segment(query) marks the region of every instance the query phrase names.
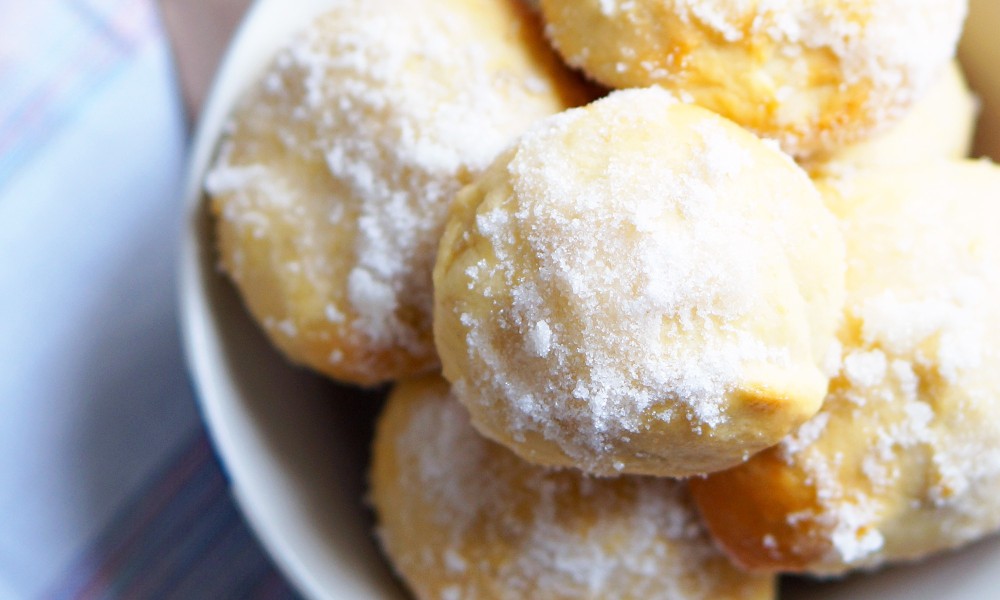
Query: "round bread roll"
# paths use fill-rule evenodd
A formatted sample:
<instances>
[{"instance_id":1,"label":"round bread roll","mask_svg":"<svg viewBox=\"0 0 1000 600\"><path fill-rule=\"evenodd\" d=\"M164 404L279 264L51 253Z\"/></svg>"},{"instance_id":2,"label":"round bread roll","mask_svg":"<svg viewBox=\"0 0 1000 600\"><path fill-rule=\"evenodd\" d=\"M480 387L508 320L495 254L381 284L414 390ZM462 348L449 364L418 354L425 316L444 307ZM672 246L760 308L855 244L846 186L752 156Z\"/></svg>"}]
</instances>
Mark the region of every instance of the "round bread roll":
<instances>
[{"instance_id":1,"label":"round bread roll","mask_svg":"<svg viewBox=\"0 0 1000 600\"><path fill-rule=\"evenodd\" d=\"M233 278L254 317L289 358L342 381L370 385L430 369L438 365L431 334L431 272L448 205L456 192L536 119L586 101L588 91L548 49L535 16L517 0L344 0L310 26L284 48L236 110L206 182L216 220L222 268Z\"/></svg>"},{"instance_id":2,"label":"round bread roll","mask_svg":"<svg viewBox=\"0 0 1000 600\"><path fill-rule=\"evenodd\" d=\"M464 189L452 209L435 266L435 335L445 374L470 412L476 429L534 463L574 467L596 474L692 475L728 468L778 441L817 411L829 383L821 365L833 345L843 297L844 248L837 226L808 177L787 156L732 123L704 109L677 102L661 88L619 91L593 104L546 119L521 138L476 183Z\"/></svg>"},{"instance_id":3,"label":"round bread roll","mask_svg":"<svg viewBox=\"0 0 1000 600\"><path fill-rule=\"evenodd\" d=\"M828 574L919 557L974 540L1000 528L1000 287L1000 168L987 162L952 162L856 173L850 180L825 183L831 207L842 220L848 247L847 299L841 367L821 412L782 443L737 468L691 483L695 498L712 531L734 559L747 568Z\"/></svg>"},{"instance_id":4,"label":"round bread roll","mask_svg":"<svg viewBox=\"0 0 1000 600\"><path fill-rule=\"evenodd\" d=\"M805 161L802 165L816 176L833 175L843 170L859 167L888 167L937 161L943 159L962 159L970 155L980 103L968 86L959 63L954 60L928 91L899 122L875 137Z\"/></svg>"},{"instance_id":5,"label":"round bread roll","mask_svg":"<svg viewBox=\"0 0 1000 600\"><path fill-rule=\"evenodd\" d=\"M722 556L705 533L689 500L684 482L633 477L606 480L592 479L576 471L550 471L524 462L504 448L481 438L470 424L466 410L449 394L448 383L436 376L401 383L392 394L378 423L370 476L371 499L377 513L379 539L397 571L417 598L566 599L765 599L774 597L774 577L740 573Z\"/></svg>"},{"instance_id":6,"label":"round bread roll","mask_svg":"<svg viewBox=\"0 0 1000 600\"><path fill-rule=\"evenodd\" d=\"M778 139L786 151L801 156L855 142L898 118L953 56L967 9L967 0L773 0L746 2L721 0L541 0L550 37L567 61L603 84L616 88L661 85L689 100L717 112L763 136Z\"/></svg>"}]
</instances>

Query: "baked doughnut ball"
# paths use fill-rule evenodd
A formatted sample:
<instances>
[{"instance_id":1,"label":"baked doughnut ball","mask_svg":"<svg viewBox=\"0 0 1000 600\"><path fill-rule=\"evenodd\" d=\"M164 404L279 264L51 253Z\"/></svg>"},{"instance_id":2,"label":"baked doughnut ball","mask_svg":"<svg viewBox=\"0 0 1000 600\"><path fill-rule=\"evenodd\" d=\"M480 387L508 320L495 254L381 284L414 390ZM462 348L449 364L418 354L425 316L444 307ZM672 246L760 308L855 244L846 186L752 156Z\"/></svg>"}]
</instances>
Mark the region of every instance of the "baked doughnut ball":
<instances>
[{"instance_id":1,"label":"baked doughnut ball","mask_svg":"<svg viewBox=\"0 0 1000 600\"><path fill-rule=\"evenodd\" d=\"M773 576L744 574L733 567L708 538L690 502L684 482L628 476L612 480L593 479L576 471L551 471L526 463L504 448L480 437L470 424L467 412L449 393L448 383L436 376L402 383L393 391L378 424L370 476L372 502L377 512L379 540L392 563L417 598L564 599L765 599L774 597Z\"/></svg>"},{"instance_id":2,"label":"baked doughnut ball","mask_svg":"<svg viewBox=\"0 0 1000 600\"><path fill-rule=\"evenodd\" d=\"M573 466L595 474L693 475L726 468L775 443L817 411L829 383L821 365L833 345L843 297L844 249L836 223L805 173L783 153L730 122L702 108L677 102L660 87L616 92L594 104L546 119L524 136L455 201L435 266L435 335L446 378L453 382L477 429L532 462L553 466Z\"/></svg>"},{"instance_id":3,"label":"baked doughnut ball","mask_svg":"<svg viewBox=\"0 0 1000 600\"><path fill-rule=\"evenodd\" d=\"M541 0L550 37L567 61L603 84L616 88L660 85L693 102L709 108L764 136L779 140L786 151L800 156L858 141L898 118L930 83L953 56L967 9L967 0L776 0L741 2L725 0Z\"/></svg>"},{"instance_id":4,"label":"baked doughnut ball","mask_svg":"<svg viewBox=\"0 0 1000 600\"><path fill-rule=\"evenodd\" d=\"M257 321L289 358L337 379L367 386L437 366L431 331L431 272L448 205L459 188L484 169L509 142L537 119L587 100L585 88L548 48L535 16L516 0L344 0L287 45L236 110L206 183L216 221L222 268L232 277Z\"/></svg>"},{"instance_id":5,"label":"baked doughnut ball","mask_svg":"<svg viewBox=\"0 0 1000 600\"><path fill-rule=\"evenodd\" d=\"M1000 168L987 162L952 162L858 173L849 180L826 183L831 206L842 220L848 247L847 299L841 367L821 412L781 444L758 455L740 467L691 483L695 498L712 531L735 561L749 568L829 574L896 561L913 559L974 540L1000 528L1000 323L1000 203Z\"/></svg>"},{"instance_id":6,"label":"baked doughnut ball","mask_svg":"<svg viewBox=\"0 0 1000 600\"><path fill-rule=\"evenodd\" d=\"M959 63L954 60L927 92L900 121L875 137L837 150L831 153L819 155L805 162L803 166L817 175L824 173L833 174L843 170L858 167L887 167L937 161L943 159L961 159L970 155L979 111L979 100L969 89Z\"/></svg>"}]
</instances>

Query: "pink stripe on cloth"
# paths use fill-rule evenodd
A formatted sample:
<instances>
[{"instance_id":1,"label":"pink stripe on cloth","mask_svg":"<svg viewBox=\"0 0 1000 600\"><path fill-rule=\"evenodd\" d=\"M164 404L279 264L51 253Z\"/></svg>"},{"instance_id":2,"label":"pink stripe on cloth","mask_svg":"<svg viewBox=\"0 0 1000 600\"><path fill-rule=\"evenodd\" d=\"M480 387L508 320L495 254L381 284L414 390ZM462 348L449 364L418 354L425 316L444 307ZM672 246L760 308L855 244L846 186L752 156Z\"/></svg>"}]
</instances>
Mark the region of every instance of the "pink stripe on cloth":
<instances>
[{"instance_id":1,"label":"pink stripe on cloth","mask_svg":"<svg viewBox=\"0 0 1000 600\"><path fill-rule=\"evenodd\" d=\"M166 461L164 468L152 476L144 487L136 492L134 499L112 522L110 529L76 561L74 566L50 597L57 598L78 598L106 582L117 567L128 558L129 554L143 537L156 517L164 510L199 469L211 459L211 447L204 433L200 431L193 439L182 446L178 454Z\"/></svg>"},{"instance_id":2,"label":"pink stripe on cloth","mask_svg":"<svg viewBox=\"0 0 1000 600\"><path fill-rule=\"evenodd\" d=\"M227 492L228 484L203 431L199 431L136 495L134 501L122 511L99 541L82 554L67 577L46 597L61 599L132 598L297 598L296 594L277 572L252 535Z\"/></svg>"},{"instance_id":3,"label":"pink stripe on cloth","mask_svg":"<svg viewBox=\"0 0 1000 600\"><path fill-rule=\"evenodd\" d=\"M129 532L117 547L108 549L102 554L103 562L76 597L82 599L98 597L105 587L116 578L127 562L133 559L137 547L147 535L156 518L163 514L177 496L209 460L211 455L210 447L205 437L199 436L193 445L177 464L149 492L142 495L141 501L133 518L124 520L124 524L131 520L134 524L124 530Z\"/></svg>"}]
</instances>

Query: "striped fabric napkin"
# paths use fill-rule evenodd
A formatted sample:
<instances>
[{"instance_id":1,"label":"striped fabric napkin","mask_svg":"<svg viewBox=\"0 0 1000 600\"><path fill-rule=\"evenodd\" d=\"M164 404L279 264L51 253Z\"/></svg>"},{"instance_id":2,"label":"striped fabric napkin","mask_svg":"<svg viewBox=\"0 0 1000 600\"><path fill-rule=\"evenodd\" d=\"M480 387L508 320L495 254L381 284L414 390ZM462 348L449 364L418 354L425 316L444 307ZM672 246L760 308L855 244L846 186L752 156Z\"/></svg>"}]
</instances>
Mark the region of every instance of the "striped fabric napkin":
<instances>
[{"instance_id":1,"label":"striped fabric napkin","mask_svg":"<svg viewBox=\"0 0 1000 600\"><path fill-rule=\"evenodd\" d=\"M183 361L176 322L175 261L181 218L180 190L187 142L183 109L166 40L154 0L0 0L0 598L288 598L296 596L255 541L230 497L227 482L203 430Z\"/></svg>"}]
</instances>

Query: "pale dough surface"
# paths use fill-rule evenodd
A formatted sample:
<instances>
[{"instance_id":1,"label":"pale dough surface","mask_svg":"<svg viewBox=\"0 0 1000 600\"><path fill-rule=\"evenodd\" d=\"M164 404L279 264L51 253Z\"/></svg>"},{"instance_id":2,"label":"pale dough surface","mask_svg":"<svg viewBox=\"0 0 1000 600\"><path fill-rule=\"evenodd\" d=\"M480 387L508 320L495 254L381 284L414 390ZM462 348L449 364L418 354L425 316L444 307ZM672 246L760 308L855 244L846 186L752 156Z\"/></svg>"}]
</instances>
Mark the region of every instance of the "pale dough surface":
<instances>
[{"instance_id":1,"label":"pale dough surface","mask_svg":"<svg viewBox=\"0 0 1000 600\"><path fill-rule=\"evenodd\" d=\"M661 479L627 477L611 480L594 479L574 471L550 471L524 462L504 448L482 438L471 426L466 410L450 395L447 382L436 376L400 383L393 392L378 423L371 474L371 499L377 512L379 537L396 570L419 599L576 599L764 600L774 597L774 580L771 576L746 575L733 568L707 537L689 499L685 483Z\"/></svg>"},{"instance_id":2,"label":"pale dough surface","mask_svg":"<svg viewBox=\"0 0 1000 600\"><path fill-rule=\"evenodd\" d=\"M587 100L585 88L548 49L535 16L517 0L343 0L287 44L236 110L206 183L216 221L222 267L236 283L249 308L277 346L292 359L339 380L369 385L434 368L438 362L431 337L431 271L447 208L456 191L490 163L505 146L535 120Z\"/></svg>"},{"instance_id":3,"label":"pale dough surface","mask_svg":"<svg viewBox=\"0 0 1000 600\"><path fill-rule=\"evenodd\" d=\"M833 345L843 297L844 248L837 226L808 177L785 155L730 122L702 108L677 102L661 88L617 92L584 108L568 111L538 124L458 198L445 232L435 271L435 334L445 373L480 431L535 463L576 467L596 474L624 473L684 476L724 469L775 443L817 411L829 381L821 366Z\"/></svg>"},{"instance_id":4,"label":"pale dough surface","mask_svg":"<svg viewBox=\"0 0 1000 600\"><path fill-rule=\"evenodd\" d=\"M840 368L821 412L778 446L755 457L741 467L692 483L696 499L719 543L740 563L752 568L830 574L918 557L973 541L1000 528L1000 330L1000 167L986 162L941 161L933 165L859 172L847 179L825 181L829 203L842 222L848 249L847 299Z\"/></svg>"},{"instance_id":5,"label":"pale dough surface","mask_svg":"<svg viewBox=\"0 0 1000 600\"><path fill-rule=\"evenodd\" d=\"M891 167L937 161L943 159L962 159L970 156L979 112L979 101L969 88L959 63L954 60L930 88L897 123L869 139L839 149L831 153L818 155L803 163L804 168L819 176L859 167Z\"/></svg>"}]
</instances>

